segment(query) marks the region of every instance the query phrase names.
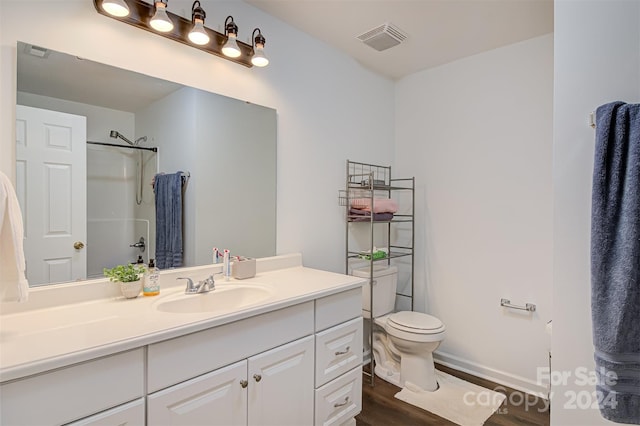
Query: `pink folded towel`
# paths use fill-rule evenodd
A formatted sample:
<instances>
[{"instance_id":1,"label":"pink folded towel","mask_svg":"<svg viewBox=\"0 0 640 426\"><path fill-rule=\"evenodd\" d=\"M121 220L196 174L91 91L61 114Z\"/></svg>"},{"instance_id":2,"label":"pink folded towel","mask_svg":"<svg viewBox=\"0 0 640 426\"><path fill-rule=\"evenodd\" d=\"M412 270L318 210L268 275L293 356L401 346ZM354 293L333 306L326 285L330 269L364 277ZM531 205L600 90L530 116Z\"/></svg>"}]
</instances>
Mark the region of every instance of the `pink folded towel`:
<instances>
[{"instance_id":1,"label":"pink folded towel","mask_svg":"<svg viewBox=\"0 0 640 426\"><path fill-rule=\"evenodd\" d=\"M398 206L396 201L392 199L376 198L373 201L373 213L396 213L398 209ZM351 208L361 209L365 211L372 211L370 204L372 199L366 198L351 199Z\"/></svg>"}]
</instances>

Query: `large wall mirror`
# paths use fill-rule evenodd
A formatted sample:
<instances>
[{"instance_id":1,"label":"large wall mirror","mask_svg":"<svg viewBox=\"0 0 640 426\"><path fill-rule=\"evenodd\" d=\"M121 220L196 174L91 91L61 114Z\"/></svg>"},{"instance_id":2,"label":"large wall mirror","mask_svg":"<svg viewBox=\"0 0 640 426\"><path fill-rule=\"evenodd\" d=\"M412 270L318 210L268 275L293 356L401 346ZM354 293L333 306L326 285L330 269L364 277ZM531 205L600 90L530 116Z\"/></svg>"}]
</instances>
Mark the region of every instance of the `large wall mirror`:
<instances>
[{"instance_id":1,"label":"large wall mirror","mask_svg":"<svg viewBox=\"0 0 640 426\"><path fill-rule=\"evenodd\" d=\"M134 262L140 257L146 263L156 255L156 213L153 183L157 173L181 173L183 201L183 267L212 263L212 248L229 249L233 255L260 257L275 255L276 249L276 111L268 108L37 46L19 42L17 49L16 137L16 190L23 211L27 276L31 286L101 277L105 267Z\"/></svg>"}]
</instances>

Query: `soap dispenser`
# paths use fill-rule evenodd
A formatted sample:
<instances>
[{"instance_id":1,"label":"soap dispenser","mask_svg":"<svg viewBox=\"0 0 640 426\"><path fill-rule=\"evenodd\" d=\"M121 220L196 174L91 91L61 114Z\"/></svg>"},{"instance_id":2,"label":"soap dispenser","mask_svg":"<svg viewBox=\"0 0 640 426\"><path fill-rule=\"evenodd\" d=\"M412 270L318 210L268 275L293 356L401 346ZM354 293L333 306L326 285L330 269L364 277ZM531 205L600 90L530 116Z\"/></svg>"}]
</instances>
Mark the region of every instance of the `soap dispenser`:
<instances>
[{"instance_id":1,"label":"soap dispenser","mask_svg":"<svg viewBox=\"0 0 640 426\"><path fill-rule=\"evenodd\" d=\"M157 269L155 265L154 259L150 259L148 266L145 272L145 276L143 288L143 296L152 296L160 294L159 274Z\"/></svg>"}]
</instances>

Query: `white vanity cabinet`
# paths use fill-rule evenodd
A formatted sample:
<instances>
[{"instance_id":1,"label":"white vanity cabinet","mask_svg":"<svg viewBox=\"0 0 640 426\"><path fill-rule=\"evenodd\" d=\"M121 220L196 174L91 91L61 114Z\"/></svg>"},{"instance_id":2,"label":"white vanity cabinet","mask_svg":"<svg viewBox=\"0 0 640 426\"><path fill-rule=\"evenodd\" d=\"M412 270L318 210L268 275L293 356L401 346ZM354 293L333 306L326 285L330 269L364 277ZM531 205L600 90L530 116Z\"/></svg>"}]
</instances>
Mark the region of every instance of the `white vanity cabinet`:
<instances>
[{"instance_id":1,"label":"white vanity cabinet","mask_svg":"<svg viewBox=\"0 0 640 426\"><path fill-rule=\"evenodd\" d=\"M316 426L342 425L360 413L362 405L362 376L363 326L360 308L362 298L361 287L316 300L316 330L315 391L314 422Z\"/></svg>"},{"instance_id":2,"label":"white vanity cabinet","mask_svg":"<svg viewBox=\"0 0 640 426\"><path fill-rule=\"evenodd\" d=\"M70 425L74 426L123 425L174 425L279 426L344 425L361 411L362 318L360 282L346 276L298 267L297 263L290 268L264 275L277 297L264 304L223 316L208 315L201 313L164 313L153 310L155 300L141 298L125 305L111 299L103 303L73 305L57 318L58 310L48 317L66 325L69 309L74 309L89 318L96 311L109 318L123 319L136 330L112 328L108 338L95 333L91 322L72 324L69 330L54 323L47 338L60 355L53 361L41 339L28 334L3 341L3 381L0 385L0 425ZM14 329L4 320L0 329L6 336L18 335L18 324L35 322L39 313L21 313ZM19 375L6 366L19 366L23 356L33 357ZM65 343L61 337L76 335L79 340ZM48 325L42 324L35 330L42 334ZM37 368L38 364L46 361L47 368ZM83 350L93 353L80 356Z\"/></svg>"},{"instance_id":3,"label":"white vanity cabinet","mask_svg":"<svg viewBox=\"0 0 640 426\"><path fill-rule=\"evenodd\" d=\"M314 301L299 304L148 346L148 379L148 424L186 425L201 424L226 425L311 425L313 421L314 392Z\"/></svg>"},{"instance_id":4,"label":"white vanity cabinet","mask_svg":"<svg viewBox=\"0 0 640 426\"><path fill-rule=\"evenodd\" d=\"M151 393L147 399L148 424L181 425L205 424L218 425L289 425L293 426L341 424L357 415L361 409L362 322L361 311L361 287L318 299L155 344L148 347L148 389Z\"/></svg>"},{"instance_id":5,"label":"white vanity cabinet","mask_svg":"<svg viewBox=\"0 0 640 426\"><path fill-rule=\"evenodd\" d=\"M0 388L0 425L39 425L62 424L81 419L143 397L144 393L144 350L140 348L54 370L2 384ZM133 415L131 424L139 424Z\"/></svg>"},{"instance_id":6,"label":"white vanity cabinet","mask_svg":"<svg viewBox=\"0 0 640 426\"><path fill-rule=\"evenodd\" d=\"M311 425L313 421L314 394L313 389L313 336L308 336L206 374L157 392L148 397L148 425L190 425L205 424L215 426L277 425Z\"/></svg>"}]
</instances>

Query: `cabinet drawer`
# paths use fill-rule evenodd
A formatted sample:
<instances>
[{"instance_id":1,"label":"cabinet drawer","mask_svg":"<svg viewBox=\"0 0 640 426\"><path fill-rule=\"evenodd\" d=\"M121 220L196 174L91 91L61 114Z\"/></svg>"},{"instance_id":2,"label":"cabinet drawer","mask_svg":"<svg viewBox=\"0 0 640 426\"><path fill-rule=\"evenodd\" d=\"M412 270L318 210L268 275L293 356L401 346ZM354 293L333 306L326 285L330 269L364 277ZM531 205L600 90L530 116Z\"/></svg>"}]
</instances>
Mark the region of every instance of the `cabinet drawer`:
<instances>
[{"instance_id":1,"label":"cabinet drawer","mask_svg":"<svg viewBox=\"0 0 640 426\"><path fill-rule=\"evenodd\" d=\"M0 387L0 425L37 425L60 424L83 418L93 414L142 397L144 390L144 365L143 348L110 356L6 383Z\"/></svg>"},{"instance_id":2,"label":"cabinet drawer","mask_svg":"<svg viewBox=\"0 0 640 426\"><path fill-rule=\"evenodd\" d=\"M360 317L316 334L316 372L315 378L316 388L334 379L340 375L362 364L363 338L363 325L362 318Z\"/></svg>"},{"instance_id":3,"label":"cabinet drawer","mask_svg":"<svg viewBox=\"0 0 640 426\"><path fill-rule=\"evenodd\" d=\"M315 323L315 332L320 331L362 315L361 309L362 301L362 287L358 287L353 289L321 298L315 301L316 316Z\"/></svg>"},{"instance_id":4,"label":"cabinet drawer","mask_svg":"<svg viewBox=\"0 0 640 426\"><path fill-rule=\"evenodd\" d=\"M144 398L140 398L134 401L114 408L90 417L69 424L66 426L110 426L114 425L123 426L141 426L145 425L145 403Z\"/></svg>"},{"instance_id":5,"label":"cabinet drawer","mask_svg":"<svg viewBox=\"0 0 640 426\"><path fill-rule=\"evenodd\" d=\"M362 366L358 367L321 387L316 390L315 401L315 426L341 425L346 421L360 413L362 406Z\"/></svg>"}]
</instances>

